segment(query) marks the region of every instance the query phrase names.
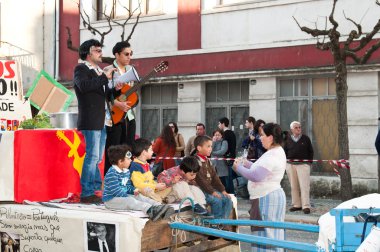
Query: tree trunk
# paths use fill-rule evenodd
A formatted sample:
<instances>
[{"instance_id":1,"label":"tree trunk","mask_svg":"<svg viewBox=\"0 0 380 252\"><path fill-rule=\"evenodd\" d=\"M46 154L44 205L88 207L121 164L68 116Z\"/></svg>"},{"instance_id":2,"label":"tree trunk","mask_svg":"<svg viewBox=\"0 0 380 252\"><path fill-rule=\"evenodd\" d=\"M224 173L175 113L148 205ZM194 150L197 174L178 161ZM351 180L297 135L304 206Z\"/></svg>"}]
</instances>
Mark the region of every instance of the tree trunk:
<instances>
[{"instance_id":1,"label":"tree trunk","mask_svg":"<svg viewBox=\"0 0 380 252\"><path fill-rule=\"evenodd\" d=\"M349 144L348 135L347 112L347 92L348 88L347 83L347 72L346 63L345 59L336 59L335 65L336 75L336 93L337 97L338 135L339 157L342 159L349 160ZM340 175L341 185L341 198L343 202L352 198L352 183L350 171L349 169L338 167Z\"/></svg>"}]
</instances>

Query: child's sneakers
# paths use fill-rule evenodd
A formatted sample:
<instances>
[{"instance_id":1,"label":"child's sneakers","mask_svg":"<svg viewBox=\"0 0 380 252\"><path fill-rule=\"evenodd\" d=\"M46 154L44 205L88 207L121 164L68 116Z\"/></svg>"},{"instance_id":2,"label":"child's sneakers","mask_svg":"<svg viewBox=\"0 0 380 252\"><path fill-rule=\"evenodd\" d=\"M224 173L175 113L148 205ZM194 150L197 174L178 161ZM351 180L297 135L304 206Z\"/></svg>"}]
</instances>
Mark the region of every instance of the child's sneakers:
<instances>
[{"instance_id":1,"label":"child's sneakers","mask_svg":"<svg viewBox=\"0 0 380 252\"><path fill-rule=\"evenodd\" d=\"M194 213L200 215L205 215L209 212L199 204L198 203L194 205Z\"/></svg>"},{"instance_id":2,"label":"child's sneakers","mask_svg":"<svg viewBox=\"0 0 380 252\"><path fill-rule=\"evenodd\" d=\"M167 211L169 207L169 205L158 205L150 207L147 213L149 217L152 221L155 221L161 218Z\"/></svg>"},{"instance_id":3,"label":"child's sneakers","mask_svg":"<svg viewBox=\"0 0 380 252\"><path fill-rule=\"evenodd\" d=\"M166 220L170 220L170 218L174 213L175 215L175 211L173 207L168 207L168 208L165 213L163 219Z\"/></svg>"}]
</instances>

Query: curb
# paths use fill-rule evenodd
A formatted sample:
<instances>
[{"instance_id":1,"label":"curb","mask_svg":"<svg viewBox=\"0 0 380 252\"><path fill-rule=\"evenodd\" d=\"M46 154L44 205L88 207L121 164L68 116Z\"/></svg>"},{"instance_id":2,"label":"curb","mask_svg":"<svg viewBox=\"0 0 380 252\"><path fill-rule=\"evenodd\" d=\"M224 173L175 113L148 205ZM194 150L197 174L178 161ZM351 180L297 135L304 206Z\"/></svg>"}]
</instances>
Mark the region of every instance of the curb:
<instances>
[{"instance_id":1,"label":"curb","mask_svg":"<svg viewBox=\"0 0 380 252\"><path fill-rule=\"evenodd\" d=\"M307 224L318 225L318 221L319 217L318 216L302 215L286 215L285 218L285 222L291 222Z\"/></svg>"}]
</instances>

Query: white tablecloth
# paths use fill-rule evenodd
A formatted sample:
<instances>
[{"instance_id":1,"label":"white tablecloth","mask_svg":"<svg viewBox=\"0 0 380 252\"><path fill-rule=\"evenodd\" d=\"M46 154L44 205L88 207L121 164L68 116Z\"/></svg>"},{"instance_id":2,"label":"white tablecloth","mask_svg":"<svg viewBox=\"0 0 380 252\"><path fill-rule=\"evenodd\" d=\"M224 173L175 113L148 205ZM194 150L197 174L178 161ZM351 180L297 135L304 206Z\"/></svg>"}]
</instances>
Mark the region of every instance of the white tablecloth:
<instances>
[{"instance_id":1,"label":"white tablecloth","mask_svg":"<svg viewBox=\"0 0 380 252\"><path fill-rule=\"evenodd\" d=\"M0 201L13 201L14 199L14 143L14 132L10 131L1 131L0 134Z\"/></svg>"}]
</instances>

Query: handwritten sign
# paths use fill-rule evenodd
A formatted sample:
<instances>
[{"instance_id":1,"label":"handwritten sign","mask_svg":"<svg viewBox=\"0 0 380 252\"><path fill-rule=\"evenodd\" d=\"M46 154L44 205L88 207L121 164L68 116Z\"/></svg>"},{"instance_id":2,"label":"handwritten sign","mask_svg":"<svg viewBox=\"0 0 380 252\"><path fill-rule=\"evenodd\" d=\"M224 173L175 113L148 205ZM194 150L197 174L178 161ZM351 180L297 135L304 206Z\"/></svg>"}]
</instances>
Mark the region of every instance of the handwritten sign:
<instances>
[{"instance_id":1,"label":"handwritten sign","mask_svg":"<svg viewBox=\"0 0 380 252\"><path fill-rule=\"evenodd\" d=\"M141 218L132 216L130 212L120 212L108 211L99 206L89 206L85 207L68 204L64 208L56 207L54 203L43 203L48 204L53 207L45 207L38 204L34 205L8 204L0 204L0 231L1 237L6 236L10 237L22 252L48 252L87 251L91 250L92 242L97 241L96 236L102 237L105 233L95 227L105 226L107 232L106 237L107 243L110 242L108 246L115 245L114 252L129 251L141 251L141 239L142 231L148 219Z\"/></svg>"},{"instance_id":2,"label":"handwritten sign","mask_svg":"<svg viewBox=\"0 0 380 252\"><path fill-rule=\"evenodd\" d=\"M28 101L14 100L12 101L8 100L4 101L0 100L0 118L2 118L12 120L19 120L20 122L25 120L28 119L32 118L31 111L30 102ZM2 105L9 108L5 110L2 110L1 106L2 103L7 105Z\"/></svg>"},{"instance_id":3,"label":"handwritten sign","mask_svg":"<svg viewBox=\"0 0 380 252\"><path fill-rule=\"evenodd\" d=\"M19 69L19 65L16 61L12 60L0 60L0 100L21 100L23 93ZM2 105L1 108L5 109L6 107Z\"/></svg>"},{"instance_id":4,"label":"handwritten sign","mask_svg":"<svg viewBox=\"0 0 380 252\"><path fill-rule=\"evenodd\" d=\"M61 231L61 221L56 211L52 213L48 213L40 208L32 208L28 213L23 213L9 207L0 207L0 230L3 232L8 230L12 230L9 234L18 235L20 242L21 251L52 251L53 246L63 247L63 237Z\"/></svg>"},{"instance_id":5,"label":"handwritten sign","mask_svg":"<svg viewBox=\"0 0 380 252\"><path fill-rule=\"evenodd\" d=\"M20 67L18 62L14 60L0 60L0 118L8 119L13 120L23 120L31 118L31 114L30 103L23 100L23 86L21 82L21 78Z\"/></svg>"}]
</instances>

